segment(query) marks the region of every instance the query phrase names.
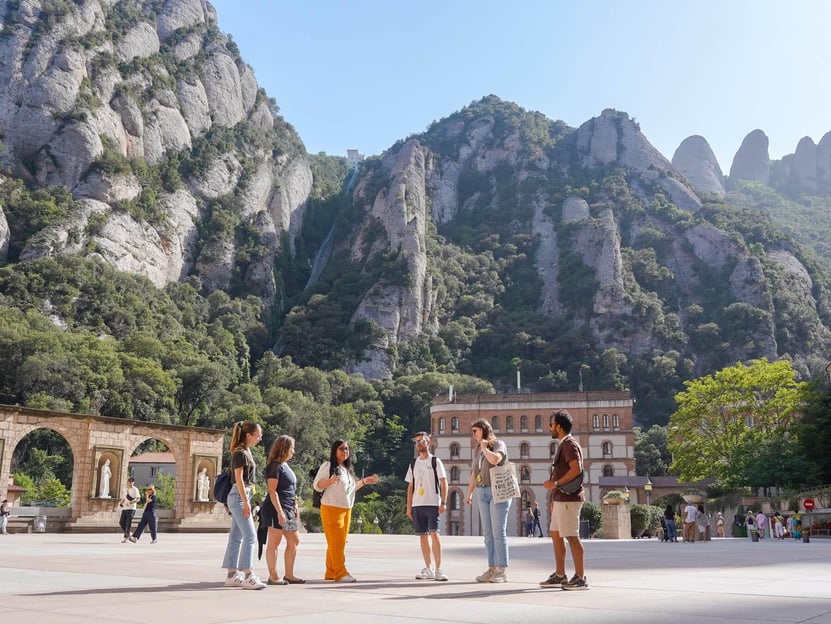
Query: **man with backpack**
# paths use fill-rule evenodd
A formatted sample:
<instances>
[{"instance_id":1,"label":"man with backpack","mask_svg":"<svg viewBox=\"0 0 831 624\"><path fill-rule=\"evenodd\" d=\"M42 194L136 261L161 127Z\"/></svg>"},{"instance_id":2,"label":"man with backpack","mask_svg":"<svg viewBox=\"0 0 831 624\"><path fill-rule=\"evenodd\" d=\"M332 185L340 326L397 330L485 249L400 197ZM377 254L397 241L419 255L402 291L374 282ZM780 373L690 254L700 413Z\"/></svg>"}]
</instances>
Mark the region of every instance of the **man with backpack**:
<instances>
[{"instance_id":1,"label":"man with backpack","mask_svg":"<svg viewBox=\"0 0 831 624\"><path fill-rule=\"evenodd\" d=\"M441 460L430 452L430 435L423 431L417 433L413 439L418 456L411 462L404 480L408 482L407 499L407 515L413 523L415 534L419 536L421 549L425 567L414 578L422 580L448 581L448 577L441 570L442 558L439 531L439 516L445 511L448 491L446 470ZM435 563L435 570L433 570L431 561Z\"/></svg>"}]
</instances>

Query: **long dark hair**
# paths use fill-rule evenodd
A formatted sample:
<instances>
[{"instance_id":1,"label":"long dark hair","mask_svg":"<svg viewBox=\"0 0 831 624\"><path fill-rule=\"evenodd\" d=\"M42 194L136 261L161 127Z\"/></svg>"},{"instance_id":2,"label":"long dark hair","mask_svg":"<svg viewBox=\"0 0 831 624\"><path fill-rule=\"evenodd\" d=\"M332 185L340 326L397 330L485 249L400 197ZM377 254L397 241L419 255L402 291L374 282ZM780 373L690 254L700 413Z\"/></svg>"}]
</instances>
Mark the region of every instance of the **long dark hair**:
<instances>
[{"instance_id":1,"label":"long dark hair","mask_svg":"<svg viewBox=\"0 0 831 624\"><path fill-rule=\"evenodd\" d=\"M483 439L487 440L487 448L492 451L495 443L497 439L494 433L491 423L484 419L479 419L472 423L471 428L479 428L483 433Z\"/></svg>"},{"instance_id":2,"label":"long dark hair","mask_svg":"<svg viewBox=\"0 0 831 624\"><path fill-rule=\"evenodd\" d=\"M339 439L333 442L330 451L330 471L340 465L337 459L337 451L340 446L345 444L349 447L349 443L345 440ZM350 453L342 465L345 469L354 474L352 459L351 445L350 447Z\"/></svg>"}]
</instances>

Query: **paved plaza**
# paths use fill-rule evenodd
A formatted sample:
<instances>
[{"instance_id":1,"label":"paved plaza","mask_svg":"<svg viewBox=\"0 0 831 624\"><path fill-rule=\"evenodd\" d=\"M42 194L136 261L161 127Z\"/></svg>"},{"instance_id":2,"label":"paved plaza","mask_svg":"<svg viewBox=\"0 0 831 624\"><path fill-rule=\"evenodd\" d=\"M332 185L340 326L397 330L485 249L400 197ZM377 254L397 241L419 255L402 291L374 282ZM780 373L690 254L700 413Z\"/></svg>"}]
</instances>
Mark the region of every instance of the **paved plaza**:
<instances>
[{"instance_id":1,"label":"paved plaza","mask_svg":"<svg viewBox=\"0 0 831 624\"><path fill-rule=\"evenodd\" d=\"M591 590L570 592L537 587L552 570L552 546L549 538L510 538L509 584L479 584L472 579L486 567L481 537L444 537L444 566L450 582L418 581L413 578L423 565L415 536L352 535L347 546L347 564L358 583L336 584L322 580L325 543L322 534L302 535L296 573L309 580L306 585L270 586L260 591L223 588L224 571L219 568L227 536L220 534L160 534L158 543L122 544L116 534L18 534L0 537L0 620L32 624L109 622L114 623L313 623L362 624L412 622L529 624L555 622L561 624L593 622L677 624L732 623L794 623L831 624L831 540L814 539L809 545L791 540L754 543L739 538L692 544L667 544L652 540L587 540L586 567ZM265 577L265 560L256 565L257 573Z\"/></svg>"}]
</instances>

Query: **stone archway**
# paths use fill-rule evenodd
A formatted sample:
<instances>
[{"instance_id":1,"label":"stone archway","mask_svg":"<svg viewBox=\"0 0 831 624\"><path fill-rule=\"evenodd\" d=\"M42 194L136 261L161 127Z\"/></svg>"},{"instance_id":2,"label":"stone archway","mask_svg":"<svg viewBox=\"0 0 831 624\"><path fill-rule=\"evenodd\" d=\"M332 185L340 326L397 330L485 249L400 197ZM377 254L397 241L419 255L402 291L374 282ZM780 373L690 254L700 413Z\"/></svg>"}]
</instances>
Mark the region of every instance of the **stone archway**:
<instances>
[{"instance_id":1,"label":"stone archway","mask_svg":"<svg viewBox=\"0 0 831 624\"><path fill-rule=\"evenodd\" d=\"M212 501L198 501L194 495L197 471L202 468L213 468L211 479L215 476L221 463L224 434L221 430L180 426L78 414L68 414L0 404L0 495L4 492L9 475L12 454L18 443L30 432L40 428L50 429L63 436L72 451L74 462L72 475L71 520L67 530L88 530L117 526L119 513L115 506L126 486L129 461L133 451L147 438L162 439L174 455L176 464L176 489L173 526L174 530L197 530L227 526L227 519L222 506ZM101 467L109 459L109 497L101 495Z\"/></svg>"}]
</instances>

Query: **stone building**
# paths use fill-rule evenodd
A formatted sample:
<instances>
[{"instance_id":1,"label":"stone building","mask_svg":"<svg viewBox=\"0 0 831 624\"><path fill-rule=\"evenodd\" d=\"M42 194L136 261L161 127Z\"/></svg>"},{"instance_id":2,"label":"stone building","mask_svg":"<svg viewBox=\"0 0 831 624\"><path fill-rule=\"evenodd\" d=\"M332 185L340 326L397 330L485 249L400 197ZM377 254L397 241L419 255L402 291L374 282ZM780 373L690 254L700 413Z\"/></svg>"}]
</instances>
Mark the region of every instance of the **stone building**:
<instances>
[{"instance_id":1,"label":"stone building","mask_svg":"<svg viewBox=\"0 0 831 624\"><path fill-rule=\"evenodd\" d=\"M478 516L465 504L472 453L471 423L481 418L490 421L498 438L506 443L510 460L516 465L522 493L522 499L515 499L509 516L508 535L524 535L523 515L528 506L538 500L543 516L543 527L548 523L548 493L542 485L548 477L557 442L551 439L549 431L549 416L559 408L568 411L574 419L573 434L583 450L587 482L586 487L587 499L598 504L601 500L600 477L627 477L635 475L633 416L633 402L629 392L577 392L571 393L452 395L434 400L430 410L434 453L444 461L449 479L448 508L443 529L446 534L480 535Z\"/></svg>"}]
</instances>

